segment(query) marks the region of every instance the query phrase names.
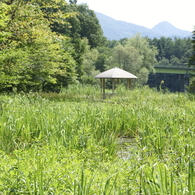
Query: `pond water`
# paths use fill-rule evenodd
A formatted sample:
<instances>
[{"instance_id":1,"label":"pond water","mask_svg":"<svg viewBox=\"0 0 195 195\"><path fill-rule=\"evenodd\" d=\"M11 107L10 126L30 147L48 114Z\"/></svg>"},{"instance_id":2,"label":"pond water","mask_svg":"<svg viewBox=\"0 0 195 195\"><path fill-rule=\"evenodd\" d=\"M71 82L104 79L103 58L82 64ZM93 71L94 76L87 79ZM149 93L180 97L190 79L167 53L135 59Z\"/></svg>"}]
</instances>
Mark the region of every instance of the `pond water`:
<instances>
[{"instance_id":1,"label":"pond water","mask_svg":"<svg viewBox=\"0 0 195 195\"><path fill-rule=\"evenodd\" d=\"M135 155L135 150L137 150L138 149L137 144L134 138L121 137L123 138L119 138L118 141L118 154L117 154L119 158L125 159L129 159L134 157L133 156Z\"/></svg>"}]
</instances>

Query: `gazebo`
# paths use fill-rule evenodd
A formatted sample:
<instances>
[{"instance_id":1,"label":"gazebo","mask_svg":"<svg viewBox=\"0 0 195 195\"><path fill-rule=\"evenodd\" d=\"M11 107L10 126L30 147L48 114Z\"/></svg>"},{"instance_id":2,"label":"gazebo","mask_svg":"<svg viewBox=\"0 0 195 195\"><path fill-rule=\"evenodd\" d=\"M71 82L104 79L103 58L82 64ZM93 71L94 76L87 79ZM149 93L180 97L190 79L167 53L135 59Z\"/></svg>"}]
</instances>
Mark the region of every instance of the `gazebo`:
<instances>
[{"instance_id":1,"label":"gazebo","mask_svg":"<svg viewBox=\"0 0 195 195\"><path fill-rule=\"evenodd\" d=\"M99 74L95 76L95 78L99 78L100 79L101 87L101 92L103 96L104 99L106 97L105 88L105 79L112 79L112 94L114 94L114 89L115 79L117 80L117 84L119 84L119 79L127 79L127 88L129 89L131 88L131 84L132 78L137 78L136 76L132 74L117 67L110 69Z\"/></svg>"}]
</instances>

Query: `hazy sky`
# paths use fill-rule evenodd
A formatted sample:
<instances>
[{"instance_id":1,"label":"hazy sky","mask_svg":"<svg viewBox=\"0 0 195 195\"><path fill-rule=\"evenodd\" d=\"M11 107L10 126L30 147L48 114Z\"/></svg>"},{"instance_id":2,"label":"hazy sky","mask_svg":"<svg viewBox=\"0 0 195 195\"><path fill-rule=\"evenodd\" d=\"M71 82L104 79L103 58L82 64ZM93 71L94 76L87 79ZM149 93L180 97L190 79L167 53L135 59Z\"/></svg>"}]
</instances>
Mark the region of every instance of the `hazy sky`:
<instances>
[{"instance_id":1,"label":"hazy sky","mask_svg":"<svg viewBox=\"0 0 195 195\"><path fill-rule=\"evenodd\" d=\"M167 21L176 27L183 30L193 31L195 24L195 0L77 0L77 4L83 3L87 3L90 9L103 14L111 17L117 20L120 20L139 25L149 28L151 28L160 22Z\"/></svg>"}]
</instances>

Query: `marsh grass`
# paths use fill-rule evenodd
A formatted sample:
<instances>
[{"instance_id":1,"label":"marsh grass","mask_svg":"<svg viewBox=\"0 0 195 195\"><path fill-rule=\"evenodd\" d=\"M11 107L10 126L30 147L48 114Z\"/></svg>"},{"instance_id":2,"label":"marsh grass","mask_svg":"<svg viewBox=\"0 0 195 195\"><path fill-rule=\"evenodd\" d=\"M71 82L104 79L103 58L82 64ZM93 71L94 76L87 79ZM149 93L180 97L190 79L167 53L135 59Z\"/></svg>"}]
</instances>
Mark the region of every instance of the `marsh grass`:
<instances>
[{"instance_id":1,"label":"marsh grass","mask_svg":"<svg viewBox=\"0 0 195 195\"><path fill-rule=\"evenodd\" d=\"M72 84L74 85L70 85L66 88L61 89L61 91L59 94L55 93L40 93L39 95L44 98L48 99L51 101L69 101L73 102L73 101L77 102L86 101L86 100L88 101L97 100L101 99L100 88L100 87L95 85L93 86L89 85L77 84Z\"/></svg>"},{"instance_id":2,"label":"marsh grass","mask_svg":"<svg viewBox=\"0 0 195 195\"><path fill-rule=\"evenodd\" d=\"M122 86L117 89L119 93L109 99L102 100L98 87L80 86L66 88L59 94L36 94L32 93L26 94L0 95L0 155L1 159L0 192L6 194L112 194L194 194L195 190L194 178L195 124L194 120L195 110L195 102L191 95L176 93L159 93L147 87L128 91ZM118 140L125 137L133 139L133 148L130 142L125 144L126 152L130 154L127 159L118 156L120 148Z\"/></svg>"}]
</instances>

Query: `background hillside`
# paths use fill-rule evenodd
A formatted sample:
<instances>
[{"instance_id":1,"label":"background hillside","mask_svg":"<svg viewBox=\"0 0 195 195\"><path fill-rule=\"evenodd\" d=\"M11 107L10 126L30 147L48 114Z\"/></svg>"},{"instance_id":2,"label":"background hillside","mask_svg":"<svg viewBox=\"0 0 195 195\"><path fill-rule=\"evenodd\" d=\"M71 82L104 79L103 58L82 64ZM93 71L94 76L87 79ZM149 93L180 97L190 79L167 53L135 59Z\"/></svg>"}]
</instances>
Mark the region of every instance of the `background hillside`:
<instances>
[{"instance_id":1,"label":"background hillside","mask_svg":"<svg viewBox=\"0 0 195 195\"><path fill-rule=\"evenodd\" d=\"M141 26L134 24L116 20L103 14L96 12L96 15L99 20L102 29L105 37L110 40L119 40L123 38L128 38L136 34L137 33L141 33L142 37L156 38L154 37L159 38L163 36L166 37L177 37L182 38L192 36L192 32L187 31L179 29L174 26L168 22L164 21L156 25L151 29L149 29L143 26Z\"/></svg>"}]
</instances>

